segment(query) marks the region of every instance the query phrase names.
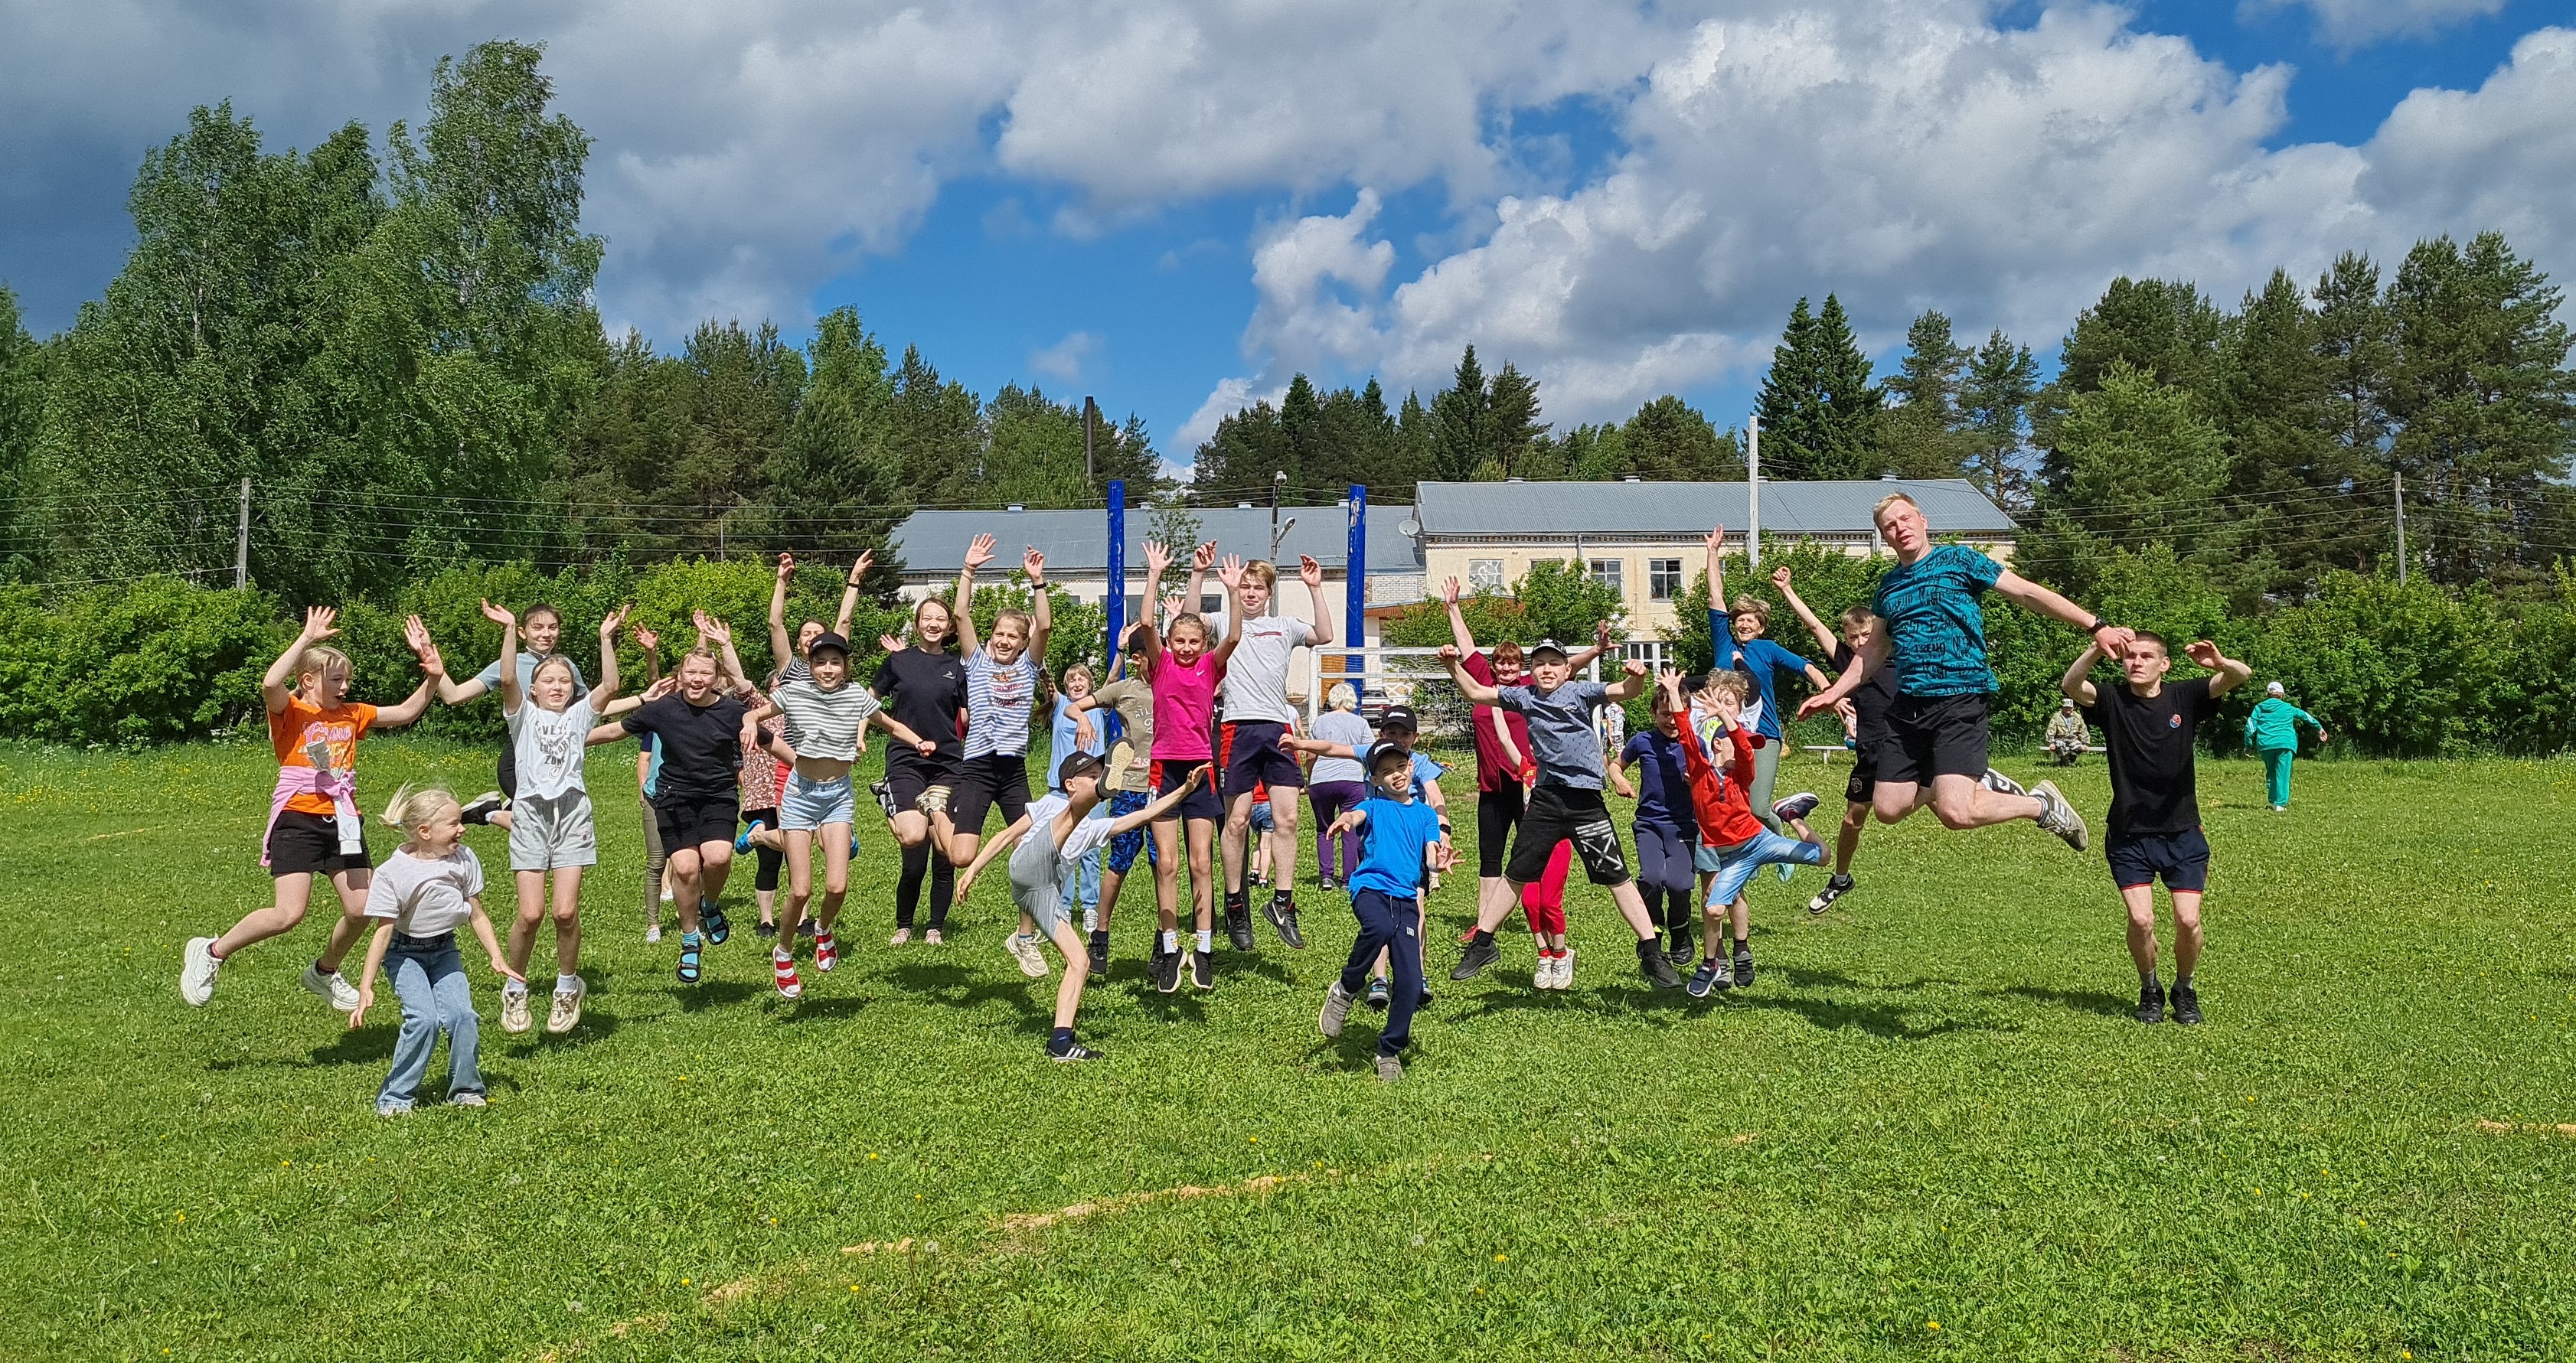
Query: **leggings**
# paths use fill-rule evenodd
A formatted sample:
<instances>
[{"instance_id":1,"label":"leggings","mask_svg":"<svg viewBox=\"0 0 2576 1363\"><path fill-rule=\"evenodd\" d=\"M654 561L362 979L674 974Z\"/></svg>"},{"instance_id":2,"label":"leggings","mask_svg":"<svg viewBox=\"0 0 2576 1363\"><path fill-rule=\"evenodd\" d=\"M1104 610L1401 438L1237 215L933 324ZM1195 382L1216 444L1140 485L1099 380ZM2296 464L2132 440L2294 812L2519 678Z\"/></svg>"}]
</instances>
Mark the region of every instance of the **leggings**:
<instances>
[{"instance_id":1,"label":"leggings","mask_svg":"<svg viewBox=\"0 0 2576 1363\"><path fill-rule=\"evenodd\" d=\"M1477 806L1479 876L1488 879L1503 877L1508 848L1525 810L1526 790L1516 781L1508 781L1499 789L1479 792Z\"/></svg>"},{"instance_id":2,"label":"leggings","mask_svg":"<svg viewBox=\"0 0 2576 1363\"><path fill-rule=\"evenodd\" d=\"M1341 854L1340 869L1338 873L1327 828L1336 817L1364 801L1366 788L1360 781L1329 781L1310 784L1307 793L1315 817L1315 842L1320 874L1328 880L1345 881L1358 869L1362 836L1355 830L1343 833L1338 840Z\"/></svg>"},{"instance_id":3,"label":"leggings","mask_svg":"<svg viewBox=\"0 0 2576 1363\"><path fill-rule=\"evenodd\" d=\"M946 856L933 856L932 842L926 839L920 845L902 848L901 870L896 897L896 922L899 930L913 927L926 871L931 899L928 929L944 930L954 891L955 867Z\"/></svg>"},{"instance_id":4,"label":"leggings","mask_svg":"<svg viewBox=\"0 0 2576 1363\"><path fill-rule=\"evenodd\" d=\"M1573 843L1561 840L1553 850L1541 879L1523 887L1522 905L1529 928L1535 934L1560 936L1566 932L1567 922L1564 907L1564 894L1573 859Z\"/></svg>"},{"instance_id":5,"label":"leggings","mask_svg":"<svg viewBox=\"0 0 2576 1363\"><path fill-rule=\"evenodd\" d=\"M774 849L758 842L753 842L757 865L755 887L760 892L773 893L777 891L785 853L780 849ZM779 810L772 808L744 810L741 816L745 824L757 820L773 830L779 827Z\"/></svg>"},{"instance_id":6,"label":"leggings","mask_svg":"<svg viewBox=\"0 0 2576 1363\"><path fill-rule=\"evenodd\" d=\"M642 801L644 836L647 854L643 877L643 914L648 924L660 921L661 890L666 854L661 840L658 819L648 798Z\"/></svg>"},{"instance_id":7,"label":"leggings","mask_svg":"<svg viewBox=\"0 0 2576 1363\"><path fill-rule=\"evenodd\" d=\"M1633 824L1640 865L1638 881L1650 922L1660 922L1670 930L1685 927L1692 918L1693 861L1692 849L1697 840L1695 831L1685 831L1676 823L1639 820ZM1665 901L1659 914L1658 899Z\"/></svg>"},{"instance_id":8,"label":"leggings","mask_svg":"<svg viewBox=\"0 0 2576 1363\"><path fill-rule=\"evenodd\" d=\"M1786 740L1779 738L1766 738L1755 751L1755 775L1748 792L1752 812L1765 827L1776 833L1783 832L1781 823L1772 812L1776 776ZM1683 859L1688 862L1687 852Z\"/></svg>"}]
</instances>

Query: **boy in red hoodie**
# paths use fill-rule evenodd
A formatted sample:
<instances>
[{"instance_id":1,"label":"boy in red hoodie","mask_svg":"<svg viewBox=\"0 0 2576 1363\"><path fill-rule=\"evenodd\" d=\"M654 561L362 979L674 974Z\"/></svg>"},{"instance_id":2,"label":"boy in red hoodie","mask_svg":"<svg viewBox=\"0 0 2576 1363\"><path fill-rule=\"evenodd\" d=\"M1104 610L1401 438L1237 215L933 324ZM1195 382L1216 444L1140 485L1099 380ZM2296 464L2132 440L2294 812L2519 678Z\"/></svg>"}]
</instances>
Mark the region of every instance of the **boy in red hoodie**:
<instances>
[{"instance_id":1,"label":"boy in red hoodie","mask_svg":"<svg viewBox=\"0 0 2576 1363\"><path fill-rule=\"evenodd\" d=\"M1750 682L1741 672L1724 671L1709 678L1715 714L1730 746L1726 766L1715 765L1712 736L1685 722L1682 747L1701 841L1721 859L1704 905L1704 957L1686 988L1695 999L1737 983L1720 950L1726 935L1729 909L1742 899L1746 885L1762 866L1776 863L1823 864L1827 846L1803 821L1818 801L1810 793L1776 803L1772 813L1799 834L1796 841L1772 832L1753 814L1748 797L1755 773L1755 746L1738 721L1750 694ZM1666 669L1660 680L1673 711L1688 714L1680 673ZM1750 984L1749 952L1739 946L1737 966Z\"/></svg>"}]
</instances>

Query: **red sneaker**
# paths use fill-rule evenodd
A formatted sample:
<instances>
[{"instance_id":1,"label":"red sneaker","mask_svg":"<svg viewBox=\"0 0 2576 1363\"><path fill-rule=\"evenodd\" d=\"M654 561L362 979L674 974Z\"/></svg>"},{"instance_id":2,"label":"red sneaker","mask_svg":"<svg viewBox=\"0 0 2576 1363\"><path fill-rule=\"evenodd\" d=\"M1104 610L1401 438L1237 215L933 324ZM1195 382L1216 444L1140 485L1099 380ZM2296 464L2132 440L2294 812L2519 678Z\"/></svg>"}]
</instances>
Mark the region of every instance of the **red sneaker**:
<instances>
[{"instance_id":1,"label":"red sneaker","mask_svg":"<svg viewBox=\"0 0 2576 1363\"><path fill-rule=\"evenodd\" d=\"M793 960L784 958L773 952L772 958L774 983L781 996L788 999L795 999L801 997L801 983Z\"/></svg>"},{"instance_id":2,"label":"red sneaker","mask_svg":"<svg viewBox=\"0 0 2576 1363\"><path fill-rule=\"evenodd\" d=\"M829 972L835 969L838 960L836 940L831 932L818 930L814 938L813 961L817 969L824 972Z\"/></svg>"}]
</instances>

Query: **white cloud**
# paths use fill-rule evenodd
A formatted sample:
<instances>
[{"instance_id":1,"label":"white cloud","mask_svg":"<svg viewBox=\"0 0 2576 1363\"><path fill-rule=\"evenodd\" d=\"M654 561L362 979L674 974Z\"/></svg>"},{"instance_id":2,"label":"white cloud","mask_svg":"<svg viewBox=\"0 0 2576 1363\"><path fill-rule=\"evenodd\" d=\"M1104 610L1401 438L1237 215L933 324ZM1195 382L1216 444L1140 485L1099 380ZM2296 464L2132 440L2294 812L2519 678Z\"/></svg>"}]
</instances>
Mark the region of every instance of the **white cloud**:
<instances>
[{"instance_id":1,"label":"white cloud","mask_svg":"<svg viewBox=\"0 0 2576 1363\"><path fill-rule=\"evenodd\" d=\"M1076 329L1053 345L1033 352L1029 357L1029 367L1038 373L1071 383L1080 381L1088 364L1105 350L1105 339L1091 332Z\"/></svg>"},{"instance_id":2,"label":"white cloud","mask_svg":"<svg viewBox=\"0 0 2576 1363\"><path fill-rule=\"evenodd\" d=\"M2495 14L2503 9L2506 0L2245 0L2246 11L2300 7L2312 11L2320 37L2330 45L2350 50L2384 38L2427 35L2443 27L2469 19Z\"/></svg>"},{"instance_id":3,"label":"white cloud","mask_svg":"<svg viewBox=\"0 0 2576 1363\"><path fill-rule=\"evenodd\" d=\"M1253 379L1245 377L1229 377L1218 380L1208 396L1176 432L1165 448L1167 457L1185 465L1198 445L1210 438L1221 420L1241 408L1258 401L1277 401L1285 392L1285 384L1265 393L1256 393Z\"/></svg>"},{"instance_id":4,"label":"white cloud","mask_svg":"<svg viewBox=\"0 0 2576 1363\"><path fill-rule=\"evenodd\" d=\"M2443 231L2462 236L2490 228L2504 232L2519 252L2537 257L2562 278L2576 259L2576 85L2576 29L2552 28L2527 35L2516 44L2510 60L2475 91L2418 90L2398 105L2362 152L2370 167L2360 184L2363 195L2394 231L2381 234L2393 249L2397 237Z\"/></svg>"}]
</instances>

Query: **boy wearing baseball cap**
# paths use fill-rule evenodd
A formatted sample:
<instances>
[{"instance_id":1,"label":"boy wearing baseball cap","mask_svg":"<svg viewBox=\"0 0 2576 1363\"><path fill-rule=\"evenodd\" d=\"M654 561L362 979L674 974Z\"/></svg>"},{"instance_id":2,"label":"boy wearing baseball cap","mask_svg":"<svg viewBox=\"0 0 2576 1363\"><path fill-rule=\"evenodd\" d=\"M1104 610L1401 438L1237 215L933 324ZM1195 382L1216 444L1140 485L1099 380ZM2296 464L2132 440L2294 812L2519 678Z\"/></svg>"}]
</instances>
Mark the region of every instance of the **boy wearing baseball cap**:
<instances>
[{"instance_id":1,"label":"boy wearing baseball cap","mask_svg":"<svg viewBox=\"0 0 2576 1363\"><path fill-rule=\"evenodd\" d=\"M1389 959L1394 984L1386 1021L1377 1044L1375 1067L1380 1081L1402 1078L1401 1052L1409 1042L1411 1020L1423 996L1421 889L1428 869L1448 867L1455 858L1444 821L1415 797L1414 755L1392 741L1372 746L1365 762L1376 794L1338 817L1327 831L1334 836L1357 829L1365 835L1360 866L1349 881L1359 932L1341 975L1330 985L1318 1022L1323 1036L1338 1039L1353 1004L1360 999L1371 966L1383 951Z\"/></svg>"}]
</instances>

